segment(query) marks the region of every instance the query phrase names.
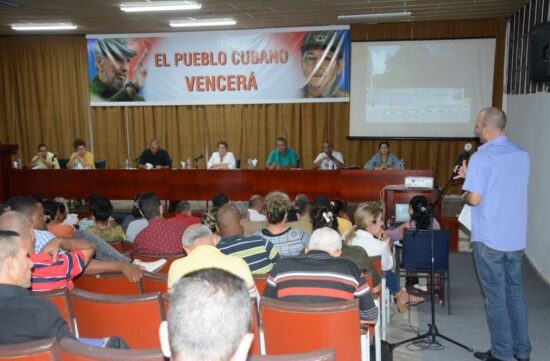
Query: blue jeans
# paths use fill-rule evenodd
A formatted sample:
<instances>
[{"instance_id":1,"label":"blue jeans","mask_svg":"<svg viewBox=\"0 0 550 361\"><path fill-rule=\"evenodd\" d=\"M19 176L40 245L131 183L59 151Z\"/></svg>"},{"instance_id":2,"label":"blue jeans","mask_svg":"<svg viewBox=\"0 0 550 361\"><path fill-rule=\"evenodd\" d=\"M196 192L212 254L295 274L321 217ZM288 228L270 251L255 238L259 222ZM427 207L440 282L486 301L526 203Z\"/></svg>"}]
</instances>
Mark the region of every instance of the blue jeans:
<instances>
[{"instance_id":1,"label":"blue jeans","mask_svg":"<svg viewBox=\"0 0 550 361\"><path fill-rule=\"evenodd\" d=\"M96 259L106 261L113 261L117 262L130 263L131 259L123 255L115 249L100 237L92 233L82 230L78 230L73 236L73 238L85 240L94 245L96 249L95 256Z\"/></svg>"},{"instance_id":2,"label":"blue jeans","mask_svg":"<svg viewBox=\"0 0 550 361\"><path fill-rule=\"evenodd\" d=\"M527 308L523 291L522 268L523 250L505 252L492 249L480 242L473 242L472 245L478 277L485 301L488 326L491 340L491 352L494 357L503 360L511 359L515 356L519 358L529 358L531 351L531 345L528 334L528 327Z\"/></svg>"},{"instance_id":3,"label":"blue jeans","mask_svg":"<svg viewBox=\"0 0 550 361\"><path fill-rule=\"evenodd\" d=\"M393 271L385 271L384 270L383 275L386 280L386 285L392 295L394 295L398 293L401 289L399 279Z\"/></svg>"}]
</instances>

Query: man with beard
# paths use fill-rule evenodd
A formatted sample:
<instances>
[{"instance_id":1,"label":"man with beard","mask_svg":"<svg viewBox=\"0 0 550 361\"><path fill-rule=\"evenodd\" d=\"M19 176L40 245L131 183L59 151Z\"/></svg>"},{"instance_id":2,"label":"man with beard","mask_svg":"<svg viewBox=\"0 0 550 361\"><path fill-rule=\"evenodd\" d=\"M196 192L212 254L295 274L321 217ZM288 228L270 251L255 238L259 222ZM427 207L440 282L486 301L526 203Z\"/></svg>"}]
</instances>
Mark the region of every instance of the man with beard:
<instances>
[{"instance_id":1,"label":"man with beard","mask_svg":"<svg viewBox=\"0 0 550 361\"><path fill-rule=\"evenodd\" d=\"M313 31L308 33L305 38L301 48L302 58L302 70L305 77L308 83L300 90L302 98L317 98L348 97L349 93L341 89L336 80L341 73L344 67L343 52L343 35L336 31L333 30L329 31Z\"/></svg>"},{"instance_id":2,"label":"man with beard","mask_svg":"<svg viewBox=\"0 0 550 361\"><path fill-rule=\"evenodd\" d=\"M105 38L98 40L94 47L95 63L97 74L90 82L89 87L92 99L100 101L143 101L145 100L139 92L143 86L147 73L145 60L147 52L143 52L134 70L134 79L129 81L128 76L130 60L136 55L136 52L128 47L126 40L120 39Z\"/></svg>"}]
</instances>

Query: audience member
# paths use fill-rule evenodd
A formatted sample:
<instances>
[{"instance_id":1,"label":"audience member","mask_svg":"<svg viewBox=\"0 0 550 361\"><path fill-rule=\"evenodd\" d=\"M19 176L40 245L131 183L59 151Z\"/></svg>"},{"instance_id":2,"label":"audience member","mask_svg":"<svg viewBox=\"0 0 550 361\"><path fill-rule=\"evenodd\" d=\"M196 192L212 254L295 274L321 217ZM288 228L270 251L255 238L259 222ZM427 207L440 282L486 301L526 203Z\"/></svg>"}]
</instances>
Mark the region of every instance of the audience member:
<instances>
[{"instance_id":1,"label":"audience member","mask_svg":"<svg viewBox=\"0 0 550 361\"><path fill-rule=\"evenodd\" d=\"M217 223L216 219L218 210L218 208L212 208L203 214L201 218L201 224L204 225L212 232L213 236L214 243L217 244L221 238L218 233L217 228Z\"/></svg>"},{"instance_id":2,"label":"audience member","mask_svg":"<svg viewBox=\"0 0 550 361\"><path fill-rule=\"evenodd\" d=\"M48 253L57 254L60 247L61 243L77 241L81 239L92 244L95 248L96 253L95 258L86 269L86 273L94 274L106 272L121 272L132 282L138 282L143 276L142 268L150 272L154 272L166 262L166 260L160 260L156 262L141 262L137 260L132 265L130 259L121 254L100 238L93 234L83 231L79 231L75 233L74 238L57 238L52 234L46 230L46 226L42 206L32 198L28 197L12 197L9 201L13 210L23 213L29 220L34 229L35 245L35 253Z\"/></svg>"},{"instance_id":3,"label":"audience member","mask_svg":"<svg viewBox=\"0 0 550 361\"><path fill-rule=\"evenodd\" d=\"M0 229L7 231L11 231L16 232L26 248L30 258L34 265L32 269L32 280L31 289L37 291L48 291L58 289L68 288L69 290L73 288L73 279L82 273L93 256L95 249L90 243L80 240L75 240L69 241L63 238L57 238L52 242L56 243L55 249L60 248L60 251L52 250L52 254L44 252L40 253L35 253L35 240L33 227L29 220L23 213L16 211L10 211L0 217Z\"/></svg>"},{"instance_id":4,"label":"audience member","mask_svg":"<svg viewBox=\"0 0 550 361\"><path fill-rule=\"evenodd\" d=\"M337 219L338 225L338 229L337 229L342 236L348 232L352 231L353 225L350 220L349 217L345 211L346 205L345 201L339 200L334 200L330 202L330 209Z\"/></svg>"},{"instance_id":5,"label":"audience member","mask_svg":"<svg viewBox=\"0 0 550 361\"><path fill-rule=\"evenodd\" d=\"M291 229L286 223L286 216L290 206L290 201L287 194L280 192L271 192L266 197L266 214L269 222L268 226L255 234L272 243L276 246L281 257L290 257L299 255L307 245L309 238L302 229Z\"/></svg>"},{"instance_id":6,"label":"audience member","mask_svg":"<svg viewBox=\"0 0 550 361\"><path fill-rule=\"evenodd\" d=\"M187 227L188 226L194 224L200 224L200 218L192 216L191 205L189 201L180 201L177 205L175 211L175 215L174 219L183 224Z\"/></svg>"},{"instance_id":7,"label":"audience member","mask_svg":"<svg viewBox=\"0 0 550 361\"><path fill-rule=\"evenodd\" d=\"M172 166L172 161L167 151L160 148L160 142L156 139L152 139L149 144L149 148L144 150L138 159L138 168L143 169L170 169Z\"/></svg>"},{"instance_id":8,"label":"audience member","mask_svg":"<svg viewBox=\"0 0 550 361\"><path fill-rule=\"evenodd\" d=\"M363 203L358 206L354 214L356 224L353 231L349 233L345 236L346 243L362 247L370 257L377 256L381 256L381 265L383 273L383 277L385 277L387 286L391 294L395 295L399 311L404 312L408 305L414 305L423 302L425 299L409 294L404 287L403 289L400 285L399 279L393 271L394 266L391 245L390 241L383 229L383 222L382 218L383 208L377 203L372 202L368 203Z\"/></svg>"},{"instance_id":9,"label":"audience member","mask_svg":"<svg viewBox=\"0 0 550 361\"><path fill-rule=\"evenodd\" d=\"M297 220L292 222L288 221L287 224L290 227L294 229L301 229L309 237L313 231L313 229L310 214L310 210L313 204L306 202L300 205L297 216L299 216Z\"/></svg>"},{"instance_id":10,"label":"audience member","mask_svg":"<svg viewBox=\"0 0 550 361\"><path fill-rule=\"evenodd\" d=\"M29 257L28 248L16 231L0 230L0 318L4 326L0 328L0 344L13 344L49 338L61 338L66 337L75 338L68 329L66 323L53 303L45 299L32 295L28 289L31 285L31 271L33 264Z\"/></svg>"},{"instance_id":11,"label":"audience member","mask_svg":"<svg viewBox=\"0 0 550 361\"><path fill-rule=\"evenodd\" d=\"M212 232L204 225L199 224L189 226L185 231L181 240L182 244L187 256L179 259L173 262L170 268L168 276L168 288L171 290L179 279L192 272L203 269L214 268L225 270L243 279L247 286L251 296L257 296L257 290L250 270L245 261L237 257L224 255L221 251L216 248Z\"/></svg>"},{"instance_id":12,"label":"audience member","mask_svg":"<svg viewBox=\"0 0 550 361\"><path fill-rule=\"evenodd\" d=\"M214 196L212 200L213 206L215 208L219 208L228 203L229 203L229 199L227 195L223 193L219 193L215 195Z\"/></svg>"},{"instance_id":13,"label":"audience member","mask_svg":"<svg viewBox=\"0 0 550 361\"><path fill-rule=\"evenodd\" d=\"M333 150L332 142L328 141L325 141L322 146L323 150L321 153L319 153L313 162L313 169L330 170L339 169L344 167L344 159L341 153Z\"/></svg>"},{"instance_id":14,"label":"audience member","mask_svg":"<svg viewBox=\"0 0 550 361\"><path fill-rule=\"evenodd\" d=\"M378 311L371 296L369 287L356 264L352 261L341 257L342 239L336 230L326 227L315 230L312 234L305 255L297 257L285 258L276 264L267 281L264 296L292 302L333 302L339 300L348 300L352 298L358 298L361 320L370 323L375 323L378 316Z\"/></svg>"},{"instance_id":15,"label":"audience member","mask_svg":"<svg viewBox=\"0 0 550 361\"><path fill-rule=\"evenodd\" d=\"M219 209L217 216L217 225L221 239L216 247L224 254L242 258L248 265L252 274L264 274L269 273L275 264L280 258L276 247L270 242L258 236L244 237L244 229L240 222L241 216L233 204L228 204Z\"/></svg>"},{"instance_id":16,"label":"audience member","mask_svg":"<svg viewBox=\"0 0 550 361\"><path fill-rule=\"evenodd\" d=\"M258 222L267 221L267 217L265 215L265 198L260 195L255 194L249 200L248 219L253 222Z\"/></svg>"},{"instance_id":17,"label":"audience member","mask_svg":"<svg viewBox=\"0 0 550 361\"><path fill-rule=\"evenodd\" d=\"M82 139L78 138L74 140L73 145L74 151L71 155L68 162L68 168L77 169L95 169L95 164L94 157L92 153L87 151L86 142Z\"/></svg>"},{"instance_id":18,"label":"audience member","mask_svg":"<svg viewBox=\"0 0 550 361\"><path fill-rule=\"evenodd\" d=\"M287 216L287 220L288 222L297 221L298 219L298 215L299 209L301 205L307 202L309 202L309 198L306 194L300 193L295 196L295 197L290 209L288 212Z\"/></svg>"},{"instance_id":19,"label":"audience member","mask_svg":"<svg viewBox=\"0 0 550 361\"><path fill-rule=\"evenodd\" d=\"M135 220L142 218L141 214L140 214L138 206L137 206L139 198L141 194L142 193L137 193L134 197L134 202L133 200L132 208L130 214L126 215L123 220L121 224L122 229L126 232L130 223Z\"/></svg>"},{"instance_id":20,"label":"audience member","mask_svg":"<svg viewBox=\"0 0 550 361\"><path fill-rule=\"evenodd\" d=\"M139 208L144 217L149 221L148 226L141 231L136 237L134 241L134 250L140 253L147 254L182 254L183 250L181 242L181 238L184 231L187 226L173 218L169 219L163 218L163 207L159 199L155 193L145 193L140 197L139 204Z\"/></svg>"},{"instance_id":21,"label":"audience member","mask_svg":"<svg viewBox=\"0 0 550 361\"><path fill-rule=\"evenodd\" d=\"M72 237L76 233L76 229L72 226L67 224L62 224L62 215L60 209L60 203L52 200L44 200L42 204L44 211L45 219L47 230L57 237L64 237L68 238Z\"/></svg>"},{"instance_id":22,"label":"audience member","mask_svg":"<svg viewBox=\"0 0 550 361\"><path fill-rule=\"evenodd\" d=\"M136 236L145 228L146 228L149 222L141 213L139 206L139 201L142 195L141 193L136 195L133 205L132 212L131 216L125 217L129 220L126 224L126 237L129 242L134 242ZM122 226L124 229L124 221ZM130 219L127 218L131 217Z\"/></svg>"},{"instance_id":23,"label":"audience member","mask_svg":"<svg viewBox=\"0 0 550 361\"><path fill-rule=\"evenodd\" d=\"M113 209L111 202L107 199L103 198L99 200L91 208L95 223L94 225L87 228L87 231L96 235L111 244L121 243L126 241L126 236L120 225L119 225L111 218Z\"/></svg>"},{"instance_id":24,"label":"audience member","mask_svg":"<svg viewBox=\"0 0 550 361\"><path fill-rule=\"evenodd\" d=\"M373 293L378 293L380 289L381 278L380 276L374 267L366 251L362 247L349 245L342 243L342 252L341 257L347 258L355 262L363 274L372 274L373 286ZM338 223L335 215L324 206L313 206L311 210L312 225L314 230L325 227L328 227L337 231L338 231Z\"/></svg>"},{"instance_id":25,"label":"audience member","mask_svg":"<svg viewBox=\"0 0 550 361\"><path fill-rule=\"evenodd\" d=\"M298 168L298 157L296 152L292 149L287 147L287 141L284 137L280 137L276 139L276 149L271 151L266 162L267 169L281 169Z\"/></svg>"},{"instance_id":26,"label":"audience member","mask_svg":"<svg viewBox=\"0 0 550 361\"><path fill-rule=\"evenodd\" d=\"M57 157L54 153L48 151L47 146L42 143L37 146L38 153L32 158L30 166L33 169L60 169L60 166Z\"/></svg>"},{"instance_id":27,"label":"audience member","mask_svg":"<svg viewBox=\"0 0 550 361\"><path fill-rule=\"evenodd\" d=\"M369 170L392 169L399 170L403 170L403 164L394 154L390 152L390 146L387 141L383 141L379 143L379 153L377 153L364 165L364 169Z\"/></svg>"},{"instance_id":28,"label":"audience member","mask_svg":"<svg viewBox=\"0 0 550 361\"><path fill-rule=\"evenodd\" d=\"M228 272L218 269L205 269L190 273L175 284L170 299L170 306L166 321L162 322L159 332L163 354L175 361L245 361L254 336L250 333L252 318L249 294L242 279Z\"/></svg>"},{"instance_id":29,"label":"audience member","mask_svg":"<svg viewBox=\"0 0 550 361\"><path fill-rule=\"evenodd\" d=\"M2 214L11 210L11 208L8 204L4 203L0 203L0 215L2 215Z\"/></svg>"},{"instance_id":30,"label":"audience member","mask_svg":"<svg viewBox=\"0 0 550 361\"><path fill-rule=\"evenodd\" d=\"M226 142L222 140L220 140L217 145L217 152L213 152L210 158L207 163L207 169L236 169L236 160L232 152L228 152L228 146Z\"/></svg>"}]
</instances>

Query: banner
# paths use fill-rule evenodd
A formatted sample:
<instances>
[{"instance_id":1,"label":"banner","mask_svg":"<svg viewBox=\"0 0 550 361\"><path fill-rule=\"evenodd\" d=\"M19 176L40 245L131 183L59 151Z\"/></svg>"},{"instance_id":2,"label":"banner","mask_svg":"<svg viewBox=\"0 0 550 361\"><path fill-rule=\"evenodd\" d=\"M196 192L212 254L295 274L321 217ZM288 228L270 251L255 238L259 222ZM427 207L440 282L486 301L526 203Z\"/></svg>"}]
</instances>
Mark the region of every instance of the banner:
<instances>
[{"instance_id":1,"label":"banner","mask_svg":"<svg viewBox=\"0 0 550 361\"><path fill-rule=\"evenodd\" d=\"M322 102L349 102L350 43L348 27L314 27L310 28L298 28L150 34L87 35L89 93L91 106L120 106L277 103Z\"/></svg>"}]
</instances>

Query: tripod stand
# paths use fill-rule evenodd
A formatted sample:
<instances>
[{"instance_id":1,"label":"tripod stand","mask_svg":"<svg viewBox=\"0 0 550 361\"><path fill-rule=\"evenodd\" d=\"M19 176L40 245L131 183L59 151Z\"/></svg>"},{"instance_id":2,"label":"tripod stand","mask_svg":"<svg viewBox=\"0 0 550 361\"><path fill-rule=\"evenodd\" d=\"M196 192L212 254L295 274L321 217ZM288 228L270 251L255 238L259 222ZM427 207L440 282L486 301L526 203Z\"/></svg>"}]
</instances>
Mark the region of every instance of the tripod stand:
<instances>
[{"instance_id":1,"label":"tripod stand","mask_svg":"<svg viewBox=\"0 0 550 361\"><path fill-rule=\"evenodd\" d=\"M433 226L433 210L437 204L441 201L443 195L448 188L453 178L454 174L453 173L446 183L436 200L430 208L430 250L431 268L430 272L431 278L430 284L431 290L430 294L431 308L431 322L428 326L428 330L426 333L395 343L391 345L392 350L401 345L423 339L429 338L430 345L436 343L436 338L440 337L452 343L465 349L470 352L474 351L473 349L450 338L440 333L435 321L435 302L434 279L434 240L432 224Z\"/></svg>"}]
</instances>

